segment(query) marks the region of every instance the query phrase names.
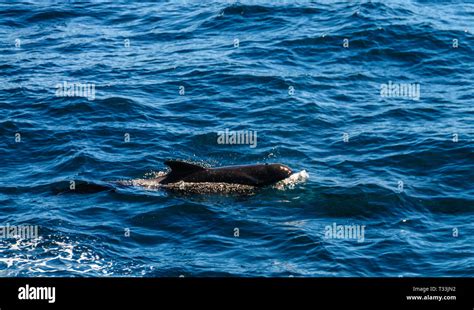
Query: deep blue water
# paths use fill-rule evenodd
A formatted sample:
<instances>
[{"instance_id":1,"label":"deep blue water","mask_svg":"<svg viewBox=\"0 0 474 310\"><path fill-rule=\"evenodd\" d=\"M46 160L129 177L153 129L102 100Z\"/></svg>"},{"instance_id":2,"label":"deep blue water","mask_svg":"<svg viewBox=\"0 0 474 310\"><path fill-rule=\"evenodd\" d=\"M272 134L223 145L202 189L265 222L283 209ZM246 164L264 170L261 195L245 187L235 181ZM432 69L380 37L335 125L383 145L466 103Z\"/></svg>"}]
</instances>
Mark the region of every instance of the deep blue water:
<instances>
[{"instance_id":1,"label":"deep blue water","mask_svg":"<svg viewBox=\"0 0 474 310\"><path fill-rule=\"evenodd\" d=\"M0 276L303 276L472 276L474 272L474 90L474 4L457 2L397 1L247 1L92 2L72 1L3 1L0 5L0 225L39 225L39 239L0 239ZM183 159L214 166L278 162L309 174L309 179L283 189L267 188L250 195L187 194L133 187L115 187L111 190L67 191L70 180L100 186L116 180L138 179L165 169L165 159ZM258 146L217 144L217 132L225 129L257 131ZM326 238L325 228L334 224L365 226L364 241ZM57 97L57 83L94 83L95 98ZM389 82L419 84L419 100L402 96L382 97L380 86Z\"/></svg>"}]
</instances>

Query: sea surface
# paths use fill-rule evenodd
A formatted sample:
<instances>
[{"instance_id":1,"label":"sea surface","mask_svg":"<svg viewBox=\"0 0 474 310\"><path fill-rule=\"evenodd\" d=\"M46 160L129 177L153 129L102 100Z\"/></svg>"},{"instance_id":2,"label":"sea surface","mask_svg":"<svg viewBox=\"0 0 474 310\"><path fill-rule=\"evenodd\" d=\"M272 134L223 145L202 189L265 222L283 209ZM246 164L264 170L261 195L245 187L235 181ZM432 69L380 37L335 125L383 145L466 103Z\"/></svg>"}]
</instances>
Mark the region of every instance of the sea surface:
<instances>
[{"instance_id":1,"label":"sea surface","mask_svg":"<svg viewBox=\"0 0 474 310\"><path fill-rule=\"evenodd\" d=\"M0 238L0 276L130 277L218 277L365 277L474 276L474 3L459 1L135 1L4 1L0 2L0 225L37 225L38 238ZM310 177L284 186L267 187L249 194L193 193L117 185L116 181L147 178L166 171L166 159L181 159L213 167L261 163L282 163ZM218 144L218 132L227 130L257 133L257 144ZM88 92L70 94L60 89L66 83L89 84ZM412 93L382 92L393 84L414 86ZM358 236L329 234L345 226L358 228Z\"/></svg>"}]
</instances>

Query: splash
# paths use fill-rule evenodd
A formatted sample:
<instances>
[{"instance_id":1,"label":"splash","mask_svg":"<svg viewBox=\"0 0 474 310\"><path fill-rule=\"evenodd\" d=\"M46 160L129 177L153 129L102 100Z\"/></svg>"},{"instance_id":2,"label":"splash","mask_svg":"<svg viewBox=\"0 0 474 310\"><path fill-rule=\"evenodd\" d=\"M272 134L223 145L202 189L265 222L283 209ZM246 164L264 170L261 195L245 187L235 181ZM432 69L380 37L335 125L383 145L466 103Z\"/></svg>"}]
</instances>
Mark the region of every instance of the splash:
<instances>
[{"instance_id":1,"label":"splash","mask_svg":"<svg viewBox=\"0 0 474 310\"><path fill-rule=\"evenodd\" d=\"M162 178L168 173L164 171L157 171L159 172L151 171L153 172L146 173L142 179L122 180L116 181L116 183L121 184L119 185L138 187L144 188L150 190L156 190L164 187L163 186L163 185L159 183Z\"/></svg>"},{"instance_id":2,"label":"splash","mask_svg":"<svg viewBox=\"0 0 474 310\"><path fill-rule=\"evenodd\" d=\"M298 184L306 182L309 178L309 174L305 171L307 170L302 170L302 171L295 173L291 175L287 178L275 184L273 187L279 190L292 189Z\"/></svg>"},{"instance_id":3,"label":"splash","mask_svg":"<svg viewBox=\"0 0 474 310\"><path fill-rule=\"evenodd\" d=\"M254 193L256 188L253 186L239 184L221 183L202 182L198 183L186 182L181 181L181 182L167 184L162 186L164 188L180 192L192 193L203 194L212 194L216 193L223 194L237 194L250 195Z\"/></svg>"}]
</instances>

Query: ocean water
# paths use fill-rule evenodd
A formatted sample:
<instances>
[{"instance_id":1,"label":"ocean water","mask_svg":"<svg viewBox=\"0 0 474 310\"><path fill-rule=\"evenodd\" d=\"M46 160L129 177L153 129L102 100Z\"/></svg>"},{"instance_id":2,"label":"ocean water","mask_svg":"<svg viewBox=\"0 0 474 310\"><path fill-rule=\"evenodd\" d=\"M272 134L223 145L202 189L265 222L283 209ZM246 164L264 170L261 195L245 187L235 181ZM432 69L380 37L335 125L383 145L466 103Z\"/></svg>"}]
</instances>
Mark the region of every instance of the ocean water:
<instances>
[{"instance_id":1,"label":"ocean water","mask_svg":"<svg viewBox=\"0 0 474 310\"><path fill-rule=\"evenodd\" d=\"M144 276L342 277L472 276L474 272L474 91L474 4L469 2L397 1L112 1L2 1L0 7L0 225L37 225L38 238L0 238L0 276ZM287 185L265 188L248 194L190 193L117 185L113 181L141 179L165 171L165 159L182 159L213 166L279 162L310 176ZM218 144L218 133L225 130L257 133L257 144ZM88 92L71 94L60 90L64 83L89 84ZM356 227L358 234L349 235L344 226ZM406 92L395 91L407 84Z\"/></svg>"}]
</instances>

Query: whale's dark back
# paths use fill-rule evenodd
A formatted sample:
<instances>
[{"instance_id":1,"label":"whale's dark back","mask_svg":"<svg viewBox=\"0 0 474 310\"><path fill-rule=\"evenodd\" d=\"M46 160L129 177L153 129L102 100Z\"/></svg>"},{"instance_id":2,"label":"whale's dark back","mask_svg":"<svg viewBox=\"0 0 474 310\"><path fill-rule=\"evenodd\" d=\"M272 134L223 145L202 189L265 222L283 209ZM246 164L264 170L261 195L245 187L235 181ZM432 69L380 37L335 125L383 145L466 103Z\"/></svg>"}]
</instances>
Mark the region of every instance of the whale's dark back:
<instances>
[{"instance_id":1,"label":"whale's dark back","mask_svg":"<svg viewBox=\"0 0 474 310\"><path fill-rule=\"evenodd\" d=\"M198 165L180 161L167 161L164 163L172 169L160 183L163 184L175 183L181 181L199 183L203 182L220 183L240 184L260 187L270 185L282 180L290 176L292 171L289 167L279 164L263 164L239 166L232 166L216 168L207 168Z\"/></svg>"}]
</instances>

